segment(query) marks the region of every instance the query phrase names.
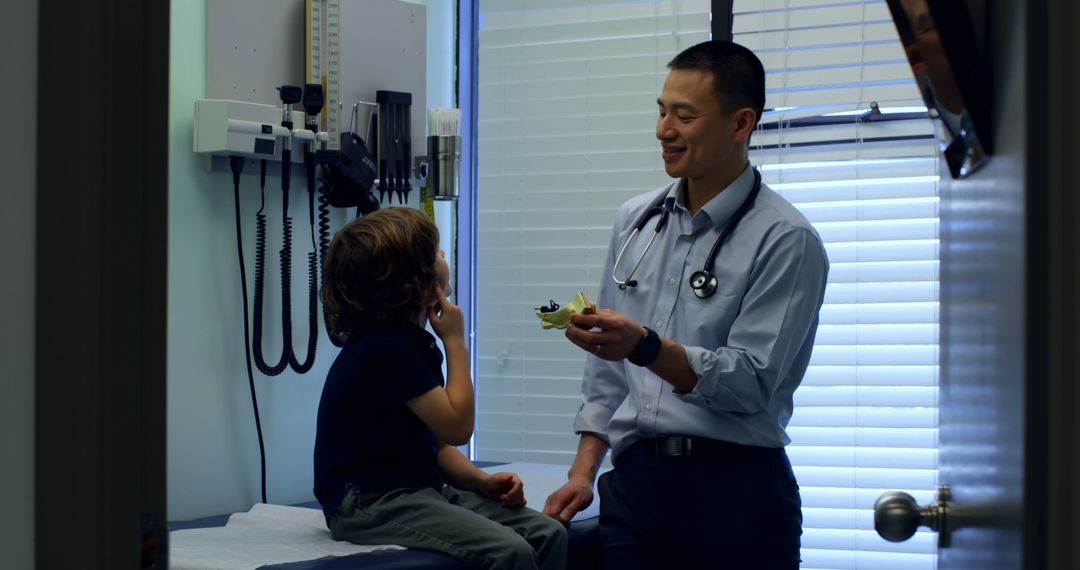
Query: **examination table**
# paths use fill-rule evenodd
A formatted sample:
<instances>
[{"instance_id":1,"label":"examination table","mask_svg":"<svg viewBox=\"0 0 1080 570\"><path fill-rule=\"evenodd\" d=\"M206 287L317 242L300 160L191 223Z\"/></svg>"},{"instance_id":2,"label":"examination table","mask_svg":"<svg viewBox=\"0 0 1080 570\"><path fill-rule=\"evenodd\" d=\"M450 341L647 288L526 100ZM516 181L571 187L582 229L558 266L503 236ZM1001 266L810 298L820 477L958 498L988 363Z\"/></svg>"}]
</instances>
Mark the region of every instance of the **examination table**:
<instances>
[{"instance_id":1,"label":"examination table","mask_svg":"<svg viewBox=\"0 0 1080 570\"><path fill-rule=\"evenodd\" d=\"M441 553L411 549L386 550L271 564L251 563L248 568L288 570L404 570L408 569L465 570L465 564L450 556ZM524 483L529 506L541 510L547 495L565 481L566 466L545 465L526 463L501 464L476 462L487 471L512 471L518 473ZM597 568L598 497L590 507L578 515L569 527L568 566L569 570L583 570ZM178 531L225 527L231 514L224 514L187 521L169 522L170 535ZM215 566L202 562L194 563L177 554L174 548L170 567L194 570L200 568L239 568L235 565ZM311 502L294 506L319 510L319 503Z\"/></svg>"}]
</instances>

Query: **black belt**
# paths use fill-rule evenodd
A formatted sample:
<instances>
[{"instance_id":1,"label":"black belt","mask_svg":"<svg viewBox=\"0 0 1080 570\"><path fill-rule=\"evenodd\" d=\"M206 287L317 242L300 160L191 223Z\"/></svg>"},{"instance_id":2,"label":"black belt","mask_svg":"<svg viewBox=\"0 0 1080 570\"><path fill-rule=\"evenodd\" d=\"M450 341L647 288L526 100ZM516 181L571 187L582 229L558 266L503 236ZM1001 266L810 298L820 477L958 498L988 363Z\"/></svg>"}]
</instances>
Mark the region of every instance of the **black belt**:
<instances>
[{"instance_id":1,"label":"black belt","mask_svg":"<svg viewBox=\"0 0 1080 570\"><path fill-rule=\"evenodd\" d=\"M643 438L636 441L630 448L635 451L663 457L738 457L747 455L756 451L770 449L758 447L741 445L735 443L700 437L672 436L654 438Z\"/></svg>"}]
</instances>

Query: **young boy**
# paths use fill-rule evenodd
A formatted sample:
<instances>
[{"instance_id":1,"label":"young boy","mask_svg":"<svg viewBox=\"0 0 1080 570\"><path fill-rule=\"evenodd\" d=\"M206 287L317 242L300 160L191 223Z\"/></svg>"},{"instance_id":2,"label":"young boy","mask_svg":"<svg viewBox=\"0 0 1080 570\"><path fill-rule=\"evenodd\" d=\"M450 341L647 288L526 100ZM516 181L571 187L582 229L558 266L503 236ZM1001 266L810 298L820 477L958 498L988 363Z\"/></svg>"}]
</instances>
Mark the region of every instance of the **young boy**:
<instances>
[{"instance_id":1,"label":"young boy","mask_svg":"<svg viewBox=\"0 0 1080 570\"><path fill-rule=\"evenodd\" d=\"M429 218L415 209L401 207L375 211L349 224L336 234L326 254L322 295L330 331L348 338L327 375L319 407L314 458L315 492L334 538L360 544L391 544L443 552L464 561L469 567L503 569L560 569L566 566L566 531L558 521L526 507L521 480L513 473L488 474L477 468L453 446L465 444L473 432L474 404L461 309L449 301L449 268L438 246L438 230ZM447 375L445 387L441 370L443 355L424 326L429 322L446 349Z\"/></svg>"}]
</instances>

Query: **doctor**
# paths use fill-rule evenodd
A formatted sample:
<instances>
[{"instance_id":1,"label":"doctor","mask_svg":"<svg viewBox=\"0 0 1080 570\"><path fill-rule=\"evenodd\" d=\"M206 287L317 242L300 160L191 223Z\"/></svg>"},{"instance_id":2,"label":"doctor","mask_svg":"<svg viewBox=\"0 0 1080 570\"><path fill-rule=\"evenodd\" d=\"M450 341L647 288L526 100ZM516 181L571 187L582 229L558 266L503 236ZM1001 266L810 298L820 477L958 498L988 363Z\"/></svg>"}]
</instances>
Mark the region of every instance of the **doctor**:
<instances>
[{"instance_id":1,"label":"doctor","mask_svg":"<svg viewBox=\"0 0 1080 570\"><path fill-rule=\"evenodd\" d=\"M611 448L614 468L599 479L601 568L667 568L798 569L802 515L798 488L784 448L790 439L784 430L792 413L792 397L809 363L829 266L820 237L799 210L760 182L760 174L748 163L748 140L762 113L765 97L764 66L750 50L728 41L710 41L687 48L668 64L670 70L659 97L657 130L666 172L676 180L664 188L632 198L618 210L595 315L575 314L565 334L570 341L589 353L584 374L582 403L573 425L581 440L566 483L546 500L544 512L564 522L593 501L593 482L606 452Z\"/></svg>"}]
</instances>

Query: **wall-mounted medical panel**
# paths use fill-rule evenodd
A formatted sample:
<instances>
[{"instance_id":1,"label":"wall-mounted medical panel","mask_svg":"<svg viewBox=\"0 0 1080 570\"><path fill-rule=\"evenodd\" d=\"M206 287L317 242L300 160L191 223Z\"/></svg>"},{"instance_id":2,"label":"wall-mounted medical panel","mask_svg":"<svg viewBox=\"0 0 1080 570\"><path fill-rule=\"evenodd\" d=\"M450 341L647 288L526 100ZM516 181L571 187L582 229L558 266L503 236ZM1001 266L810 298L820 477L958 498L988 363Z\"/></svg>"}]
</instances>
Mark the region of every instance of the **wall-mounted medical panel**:
<instances>
[{"instance_id":1,"label":"wall-mounted medical panel","mask_svg":"<svg viewBox=\"0 0 1080 570\"><path fill-rule=\"evenodd\" d=\"M305 0L209 0L207 4L207 84L205 98L235 100L281 106L276 87L285 84L301 85L305 79Z\"/></svg>"},{"instance_id":2,"label":"wall-mounted medical panel","mask_svg":"<svg viewBox=\"0 0 1080 570\"><path fill-rule=\"evenodd\" d=\"M327 95L326 121L319 122L329 133L331 149L336 147L339 133L350 129L353 106L359 102L376 102L376 91L406 92L412 95L409 130L415 148L422 148L417 142L424 140L426 120L426 10L425 6L394 0L249 0L207 0L207 99L228 99L281 106L276 87L285 84L322 83ZM361 103L356 114L358 134L365 139L370 107ZM315 45L322 58L321 69L312 71L311 54ZM322 15L321 24L313 29L309 17L314 9Z\"/></svg>"}]
</instances>

